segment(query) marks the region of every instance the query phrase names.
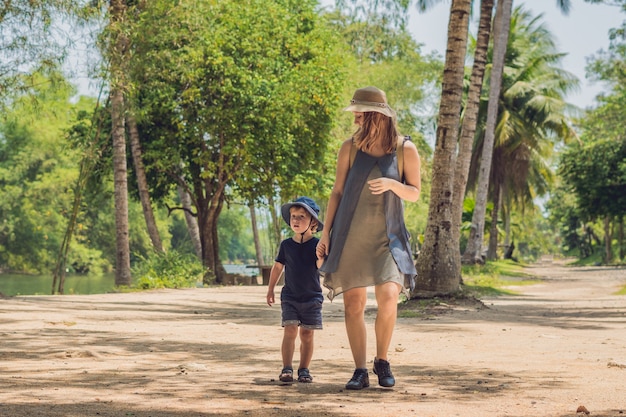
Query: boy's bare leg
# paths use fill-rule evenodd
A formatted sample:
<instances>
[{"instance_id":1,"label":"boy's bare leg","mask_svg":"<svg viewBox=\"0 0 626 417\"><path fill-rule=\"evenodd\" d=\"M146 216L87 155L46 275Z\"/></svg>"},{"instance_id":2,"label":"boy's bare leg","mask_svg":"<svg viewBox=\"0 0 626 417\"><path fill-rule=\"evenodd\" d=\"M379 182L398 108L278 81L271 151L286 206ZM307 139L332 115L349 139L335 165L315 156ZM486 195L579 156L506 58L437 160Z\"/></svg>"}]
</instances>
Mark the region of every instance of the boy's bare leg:
<instances>
[{"instance_id":1,"label":"boy's bare leg","mask_svg":"<svg viewBox=\"0 0 626 417\"><path fill-rule=\"evenodd\" d=\"M288 325L284 327L284 332L282 344L281 349L282 358L283 362L283 367L292 367L293 356L295 349L295 341L298 334L298 325Z\"/></svg>"},{"instance_id":2,"label":"boy's bare leg","mask_svg":"<svg viewBox=\"0 0 626 417\"><path fill-rule=\"evenodd\" d=\"M314 347L314 330L300 327L300 332L300 364L298 369L309 368L312 359Z\"/></svg>"}]
</instances>

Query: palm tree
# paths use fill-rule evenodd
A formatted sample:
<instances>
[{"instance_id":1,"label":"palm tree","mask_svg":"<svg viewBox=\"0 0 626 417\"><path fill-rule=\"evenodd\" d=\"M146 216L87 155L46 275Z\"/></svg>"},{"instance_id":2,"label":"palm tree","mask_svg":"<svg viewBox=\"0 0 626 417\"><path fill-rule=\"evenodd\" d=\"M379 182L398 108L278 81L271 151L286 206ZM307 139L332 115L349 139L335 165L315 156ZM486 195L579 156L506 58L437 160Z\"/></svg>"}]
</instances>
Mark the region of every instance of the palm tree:
<instances>
[{"instance_id":1,"label":"palm tree","mask_svg":"<svg viewBox=\"0 0 626 417\"><path fill-rule=\"evenodd\" d=\"M507 216L514 208L525 210L534 208L534 199L548 191L554 177L550 163L550 158L556 144L561 141L567 141L575 136L567 115L570 106L565 103L563 96L578 85L578 80L571 74L557 67L563 55L557 52L553 37L541 22L541 16L534 17L519 6L512 14L510 35L507 49L505 69L498 104L498 116L494 133L494 149L490 168L489 189L493 203L488 259L495 259L497 244L497 221L499 209L502 205ZM470 172L470 182L475 186L478 175L479 153L475 151ZM477 135L476 151L483 151L486 132L481 129ZM480 117L484 118L487 110L483 104Z\"/></svg>"},{"instance_id":2,"label":"palm tree","mask_svg":"<svg viewBox=\"0 0 626 417\"><path fill-rule=\"evenodd\" d=\"M122 26L127 9L126 0L109 0L111 39L108 54L110 61L111 85L110 91L111 101L112 134L113 146L114 182L115 215L116 225L116 257L115 282L116 286L131 284L129 231L128 216L128 195L125 129L125 107L124 92L127 87L126 78L125 62L128 45L128 38Z\"/></svg>"},{"instance_id":3,"label":"palm tree","mask_svg":"<svg viewBox=\"0 0 626 417\"><path fill-rule=\"evenodd\" d=\"M490 89L490 110L487 115L487 125L485 133L485 141L482 152L480 174L477 187L476 204L467 247L462 260L469 263L481 262L483 233L485 220L487 195L489 188L489 183L491 163L496 126L495 122L498 117L498 99L500 95L501 71L503 67L508 41L512 4L512 0L499 0L494 32L494 55ZM569 12L570 0L557 0L557 6L565 13ZM498 20L498 15L503 15L502 19Z\"/></svg>"},{"instance_id":4,"label":"palm tree","mask_svg":"<svg viewBox=\"0 0 626 417\"><path fill-rule=\"evenodd\" d=\"M417 289L423 294L449 293L457 290L460 283L460 256L458 245L454 241L452 211L453 171L456 161L456 153L462 100L465 56L467 49L469 18L471 7L471 0L453 0L451 6L440 108L437 122L436 141L434 153L429 211L423 246L416 265L418 273Z\"/></svg>"},{"instance_id":5,"label":"palm tree","mask_svg":"<svg viewBox=\"0 0 626 417\"><path fill-rule=\"evenodd\" d=\"M478 31L474 55L472 71L466 104L463 111L461 131L459 137L458 152L455 170L452 208L453 212L453 230L455 242L459 245L463 211L463 202L466 189L471 158L473 141L477 127L479 107L487 59L487 55L491 33L491 28L494 0L482 0Z\"/></svg>"},{"instance_id":6,"label":"palm tree","mask_svg":"<svg viewBox=\"0 0 626 417\"><path fill-rule=\"evenodd\" d=\"M469 263L481 262L481 252L487 197L495 131L495 125L498 114L498 99L500 91L506 51L508 41L510 20L513 0L498 0L496 15L494 23L494 40L492 65L490 81L489 98L485 133L481 159L480 172L478 183L478 191L476 197L475 208L470 230L470 235L466 249L463 255L463 261Z\"/></svg>"},{"instance_id":7,"label":"palm tree","mask_svg":"<svg viewBox=\"0 0 626 417\"><path fill-rule=\"evenodd\" d=\"M126 116L126 122L128 127L131 145L130 147L137 180L138 192L143 211L148 233L155 251L161 254L165 252L163 246L155 219L151 201L149 189L143 158L139 131L134 113L130 108Z\"/></svg>"},{"instance_id":8,"label":"palm tree","mask_svg":"<svg viewBox=\"0 0 626 417\"><path fill-rule=\"evenodd\" d=\"M455 149L455 163L448 166L453 183L452 187L450 212L451 220L451 228L450 241L441 246L452 248L459 248L460 232L463 209L463 202L471 156L473 138L477 124L477 117L487 58L487 54L491 32L491 24L494 0L482 0L477 39L468 95L463 113L463 121L458 140L458 145ZM428 282L428 290L445 287L455 291L460 281L460 261L450 266L456 271L446 270L447 276L433 277L428 280L421 280L418 287L419 291L424 291L423 285ZM425 256L434 256L437 252L422 250L420 263L424 261L424 265L431 264L434 260L427 260ZM436 1L421 0L417 2L418 10L424 11ZM449 280L448 286L440 286L431 284L436 280ZM460 254L451 258L455 261L460 258Z\"/></svg>"}]
</instances>

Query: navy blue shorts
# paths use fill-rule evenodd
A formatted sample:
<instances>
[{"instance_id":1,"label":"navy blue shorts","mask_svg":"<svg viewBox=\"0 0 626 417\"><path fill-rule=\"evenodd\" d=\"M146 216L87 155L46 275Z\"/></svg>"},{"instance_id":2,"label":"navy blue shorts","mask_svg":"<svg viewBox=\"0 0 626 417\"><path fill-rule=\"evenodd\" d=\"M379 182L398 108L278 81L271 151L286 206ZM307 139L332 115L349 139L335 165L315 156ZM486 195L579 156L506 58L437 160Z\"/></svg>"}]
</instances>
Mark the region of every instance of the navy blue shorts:
<instances>
[{"instance_id":1,"label":"navy blue shorts","mask_svg":"<svg viewBox=\"0 0 626 417\"><path fill-rule=\"evenodd\" d=\"M282 320L282 326L293 325L298 325L307 329L322 329L322 301L318 300L309 301L303 303L290 300L281 300Z\"/></svg>"}]
</instances>

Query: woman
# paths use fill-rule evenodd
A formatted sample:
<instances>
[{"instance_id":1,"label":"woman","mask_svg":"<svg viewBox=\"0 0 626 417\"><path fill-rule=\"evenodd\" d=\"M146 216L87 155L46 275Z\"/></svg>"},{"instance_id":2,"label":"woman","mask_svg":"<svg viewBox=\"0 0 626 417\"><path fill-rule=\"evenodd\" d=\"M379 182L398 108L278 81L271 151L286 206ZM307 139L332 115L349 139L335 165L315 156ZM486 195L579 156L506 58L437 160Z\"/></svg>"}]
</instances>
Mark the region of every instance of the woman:
<instances>
[{"instance_id":1,"label":"woman","mask_svg":"<svg viewBox=\"0 0 626 417\"><path fill-rule=\"evenodd\" d=\"M376 352L374 371L382 387L393 387L395 383L388 359L388 351L397 316L397 304L400 291L414 286L415 271L403 215L403 200L417 201L420 194L420 161L416 146L399 135L396 125L394 110L388 105L385 93L376 87L366 87L356 90L350 105L343 110L354 112L354 121L358 128L353 137L343 143L338 154L336 177L326 212L326 224L317 247L318 255L327 257L320 271L324 278L324 284L330 291L328 295L331 300L338 294L343 294L346 329L356 369L345 389L359 390L369 386L369 378L366 366L366 328L364 316L367 299L367 286L374 286L378 310L375 322Z\"/></svg>"}]
</instances>

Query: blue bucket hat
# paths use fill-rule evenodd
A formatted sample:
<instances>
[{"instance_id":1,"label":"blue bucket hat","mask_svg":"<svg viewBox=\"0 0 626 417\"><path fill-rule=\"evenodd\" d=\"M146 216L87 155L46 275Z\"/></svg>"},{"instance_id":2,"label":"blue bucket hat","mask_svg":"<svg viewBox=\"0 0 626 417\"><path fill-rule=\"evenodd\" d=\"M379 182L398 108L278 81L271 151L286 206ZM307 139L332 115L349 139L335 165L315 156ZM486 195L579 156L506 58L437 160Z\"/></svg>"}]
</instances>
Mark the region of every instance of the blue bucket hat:
<instances>
[{"instance_id":1,"label":"blue bucket hat","mask_svg":"<svg viewBox=\"0 0 626 417\"><path fill-rule=\"evenodd\" d=\"M298 198L292 202L287 203L281 206L281 213L284 220L290 226L290 209L294 206L298 206L304 208L318 222L318 227L317 231L322 231L324 226L318 217L320 209L319 207L311 198L303 196Z\"/></svg>"}]
</instances>

